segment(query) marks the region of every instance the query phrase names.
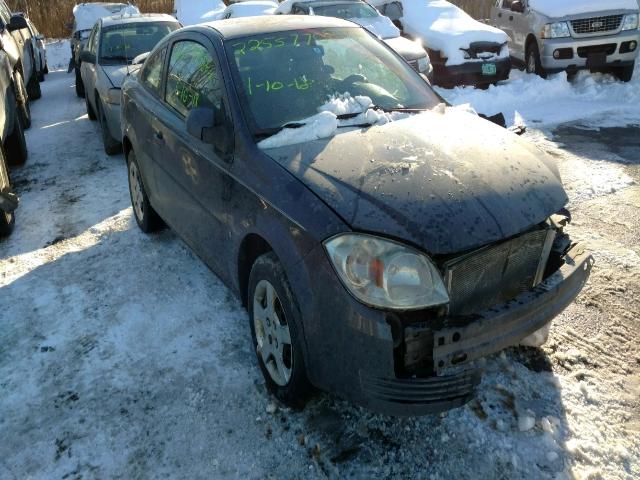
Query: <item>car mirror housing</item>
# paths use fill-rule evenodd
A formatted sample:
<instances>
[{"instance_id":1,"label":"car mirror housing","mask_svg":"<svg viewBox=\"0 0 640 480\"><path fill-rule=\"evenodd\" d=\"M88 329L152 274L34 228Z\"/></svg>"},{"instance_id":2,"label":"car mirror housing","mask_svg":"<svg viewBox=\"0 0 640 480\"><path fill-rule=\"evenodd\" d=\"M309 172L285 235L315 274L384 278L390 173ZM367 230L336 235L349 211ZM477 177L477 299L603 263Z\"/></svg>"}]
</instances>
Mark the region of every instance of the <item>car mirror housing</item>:
<instances>
[{"instance_id":1,"label":"car mirror housing","mask_svg":"<svg viewBox=\"0 0 640 480\"><path fill-rule=\"evenodd\" d=\"M18 30L24 29L28 28L27 20L23 16L17 15L12 16L8 25L7 26L7 30L11 32Z\"/></svg>"},{"instance_id":2,"label":"car mirror housing","mask_svg":"<svg viewBox=\"0 0 640 480\"><path fill-rule=\"evenodd\" d=\"M197 108L189 112L186 121L187 132L192 136L206 143L211 144L218 150L226 154L230 152L231 140L230 130L225 119L224 111L217 111L211 108Z\"/></svg>"},{"instance_id":3,"label":"car mirror housing","mask_svg":"<svg viewBox=\"0 0 640 480\"><path fill-rule=\"evenodd\" d=\"M525 9L524 8L524 4L519 0L515 0L511 5L511 11L518 13L523 13Z\"/></svg>"},{"instance_id":4,"label":"car mirror housing","mask_svg":"<svg viewBox=\"0 0 640 480\"><path fill-rule=\"evenodd\" d=\"M81 61L87 63L91 64L95 64L96 62L96 55L87 50L85 50L80 53L80 57Z\"/></svg>"}]
</instances>

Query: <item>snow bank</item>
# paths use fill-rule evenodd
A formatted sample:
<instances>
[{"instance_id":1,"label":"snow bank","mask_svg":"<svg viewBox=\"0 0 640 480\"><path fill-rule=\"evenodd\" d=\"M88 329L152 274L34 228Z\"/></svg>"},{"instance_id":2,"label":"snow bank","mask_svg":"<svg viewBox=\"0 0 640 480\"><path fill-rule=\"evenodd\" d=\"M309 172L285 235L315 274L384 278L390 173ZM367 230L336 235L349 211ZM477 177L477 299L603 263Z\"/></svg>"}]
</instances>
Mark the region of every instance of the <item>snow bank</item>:
<instances>
[{"instance_id":1,"label":"snow bank","mask_svg":"<svg viewBox=\"0 0 640 480\"><path fill-rule=\"evenodd\" d=\"M226 6L222 0L175 0L174 7L174 16L185 26L193 25L215 20L225 10Z\"/></svg>"},{"instance_id":2,"label":"snow bank","mask_svg":"<svg viewBox=\"0 0 640 480\"><path fill-rule=\"evenodd\" d=\"M638 4L637 0L564 0L560 2L557 0L529 0L530 8L549 17L556 18L572 15L587 14L609 10L638 10Z\"/></svg>"},{"instance_id":3,"label":"snow bank","mask_svg":"<svg viewBox=\"0 0 640 480\"><path fill-rule=\"evenodd\" d=\"M405 32L422 40L431 49L442 52L443 56L447 58L446 66L460 65L472 61L482 61L482 60L465 58L465 53L462 49L467 49L472 42L494 42L500 44L508 43L508 36L503 31L475 20L459 8L444 0L429 0L425 1L413 0L405 0L401 2L403 6L403 16L401 20ZM505 58L509 55L507 45L502 48L499 58Z\"/></svg>"},{"instance_id":4,"label":"snow bank","mask_svg":"<svg viewBox=\"0 0 640 480\"><path fill-rule=\"evenodd\" d=\"M105 5L86 3L74 6L73 11L76 24L76 30L87 30L93 28L94 24L101 18L119 14L139 14L140 12L138 8L132 5L120 4Z\"/></svg>"},{"instance_id":5,"label":"snow bank","mask_svg":"<svg viewBox=\"0 0 640 480\"><path fill-rule=\"evenodd\" d=\"M510 81L485 91L460 87L450 90L437 88L438 92L451 103L455 105L470 103L476 111L488 115L504 113L508 124L515 124L517 115L527 124L538 127L597 117L598 126L616 126L640 122L640 64L631 82L625 83L616 80L613 76L586 72L580 72L574 81L568 82L565 73L553 75L546 80L534 75L528 75L516 70L512 71Z\"/></svg>"},{"instance_id":6,"label":"snow bank","mask_svg":"<svg viewBox=\"0 0 640 480\"><path fill-rule=\"evenodd\" d=\"M50 71L64 70L66 71L69 63L71 51L69 39L64 39L62 40L51 40L46 43L47 64Z\"/></svg>"}]
</instances>

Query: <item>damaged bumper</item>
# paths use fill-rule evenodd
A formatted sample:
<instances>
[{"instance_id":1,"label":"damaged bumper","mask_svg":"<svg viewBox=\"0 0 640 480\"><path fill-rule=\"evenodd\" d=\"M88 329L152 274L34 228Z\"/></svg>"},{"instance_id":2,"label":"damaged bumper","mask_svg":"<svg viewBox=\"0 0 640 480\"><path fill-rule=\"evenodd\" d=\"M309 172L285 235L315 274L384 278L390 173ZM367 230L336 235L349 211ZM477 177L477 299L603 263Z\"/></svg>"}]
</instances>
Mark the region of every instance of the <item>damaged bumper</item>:
<instances>
[{"instance_id":1,"label":"damaged bumper","mask_svg":"<svg viewBox=\"0 0 640 480\"><path fill-rule=\"evenodd\" d=\"M575 299L587 281L594 261L590 253L582 246L576 245L565 255L565 265L532 290L522 294L510 301L487 310L470 318L445 320L446 327L434 329L425 324L421 324L404 328L404 339L406 347L405 361L425 362L432 363L434 376L423 378L409 378L405 379L372 377L361 371L360 376L361 389L369 407L383 413L402 416L428 414L461 406L473 397L475 386L480 382L480 371L472 368L452 376L438 376L447 369L458 367L481 357L495 353L509 346L517 345L520 341L546 325Z\"/></svg>"}]
</instances>

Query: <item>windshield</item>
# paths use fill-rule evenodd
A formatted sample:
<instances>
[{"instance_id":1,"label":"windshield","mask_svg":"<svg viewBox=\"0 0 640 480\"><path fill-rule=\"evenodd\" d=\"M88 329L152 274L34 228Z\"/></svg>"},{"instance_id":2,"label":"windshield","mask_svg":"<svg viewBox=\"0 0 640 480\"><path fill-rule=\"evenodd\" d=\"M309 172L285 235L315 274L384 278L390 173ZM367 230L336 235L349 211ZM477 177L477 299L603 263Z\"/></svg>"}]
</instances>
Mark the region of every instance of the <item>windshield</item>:
<instances>
[{"instance_id":1,"label":"windshield","mask_svg":"<svg viewBox=\"0 0 640 480\"><path fill-rule=\"evenodd\" d=\"M102 29L100 42L100 63L113 65L131 62L134 58L143 53L149 52L167 35L176 29L180 28L180 24L176 22L144 22L140 23L128 23L107 27Z\"/></svg>"},{"instance_id":2,"label":"windshield","mask_svg":"<svg viewBox=\"0 0 640 480\"><path fill-rule=\"evenodd\" d=\"M313 13L317 15L341 18L345 19L356 18L375 18L379 15L375 9L369 5L357 3L352 4L339 4L319 6L313 7Z\"/></svg>"},{"instance_id":3,"label":"windshield","mask_svg":"<svg viewBox=\"0 0 640 480\"><path fill-rule=\"evenodd\" d=\"M400 58L361 28L326 28L297 30L240 38L229 41L226 47L239 88L241 102L255 133L276 130L289 123L299 121L318 113L319 109L329 98L347 95L369 97L373 105L386 109L429 109L441 102L439 98L422 78Z\"/></svg>"}]
</instances>

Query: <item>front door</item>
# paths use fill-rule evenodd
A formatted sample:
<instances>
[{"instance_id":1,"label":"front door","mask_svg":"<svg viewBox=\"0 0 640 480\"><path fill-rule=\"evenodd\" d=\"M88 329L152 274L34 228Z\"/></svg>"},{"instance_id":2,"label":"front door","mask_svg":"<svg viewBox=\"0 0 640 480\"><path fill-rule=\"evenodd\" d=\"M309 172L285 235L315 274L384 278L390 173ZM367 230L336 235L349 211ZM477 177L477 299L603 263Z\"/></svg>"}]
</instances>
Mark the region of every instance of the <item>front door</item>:
<instances>
[{"instance_id":1,"label":"front door","mask_svg":"<svg viewBox=\"0 0 640 480\"><path fill-rule=\"evenodd\" d=\"M227 264L224 260L229 244L230 226L227 212L230 195L228 171L230 167L230 161L211 145L191 136L186 130L186 118L191 110L198 108L209 108L216 112L229 111L220 107L225 101L223 84L217 56L210 42L205 36L192 33L177 37L170 47L169 57L165 73L164 107L158 114L157 135L165 145L162 155L158 157L157 180L161 209L167 221L196 251L213 269L219 271Z\"/></svg>"}]
</instances>

